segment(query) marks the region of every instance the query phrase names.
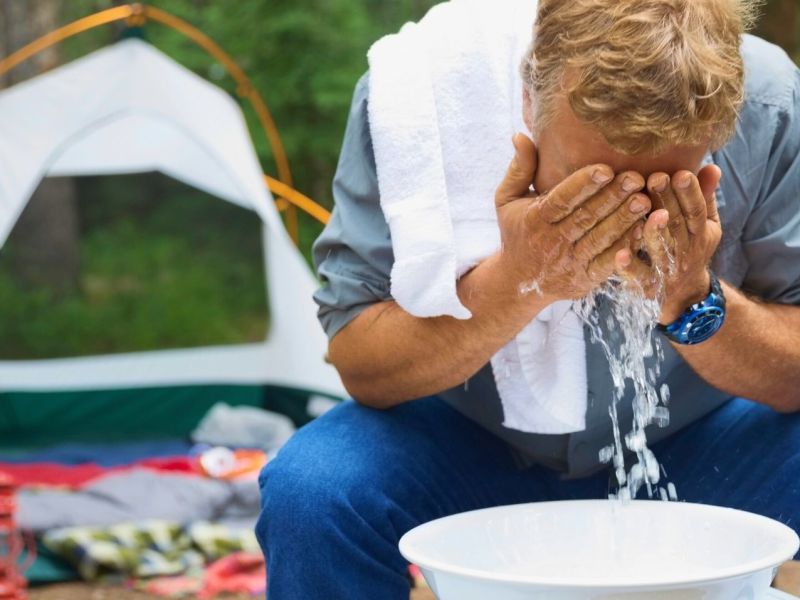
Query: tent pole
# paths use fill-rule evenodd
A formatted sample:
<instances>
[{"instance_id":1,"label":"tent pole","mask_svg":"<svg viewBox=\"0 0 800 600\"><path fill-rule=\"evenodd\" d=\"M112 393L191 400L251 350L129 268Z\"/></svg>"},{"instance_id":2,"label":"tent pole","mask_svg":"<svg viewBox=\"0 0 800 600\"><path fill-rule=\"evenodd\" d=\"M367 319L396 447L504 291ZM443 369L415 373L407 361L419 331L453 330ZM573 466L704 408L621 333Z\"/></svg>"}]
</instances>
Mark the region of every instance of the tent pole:
<instances>
[{"instance_id":1,"label":"tent pole","mask_svg":"<svg viewBox=\"0 0 800 600\"><path fill-rule=\"evenodd\" d=\"M0 76L36 54L68 38L103 25L129 18L133 13L133 7L129 5L124 5L99 12L80 19L46 34L0 60Z\"/></svg>"},{"instance_id":2,"label":"tent pole","mask_svg":"<svg viewBox=\"0 0 800 600\"><path fill-rule=\"evenodd\" d=\"M204 33L187 22L163 10L138 3L133 3L98 12L70 23L41 37L0 60L0 76L36 54L69 38L84 32L116 21L125 20L132 26L141 26L149 19L176 30L188 37L215 59L221 63L237 84L236 94L250 103L260 123L274 156L278 172L278 180L264 175L269 189L280 196L276 201L286 200L286 228L296 245L299 236L296 209L299 208L324 224L330 216L329 212L317 203L293 189L291 171L279 133L265 102L242 69L223 49Z\"/></svg>"},{"instance_id":3,"label":"tent pole","mask_svg":"<svg viewBox=\"0 0 800 600\"><path fill-rule=\"evenodd\" d=\"M267 175L263 175L266 184L272 193L277 197L285 200L311 216L323 224L327 224L331 216L329 211L306 196L283 183Z\"/></svg>"}]
</instances>

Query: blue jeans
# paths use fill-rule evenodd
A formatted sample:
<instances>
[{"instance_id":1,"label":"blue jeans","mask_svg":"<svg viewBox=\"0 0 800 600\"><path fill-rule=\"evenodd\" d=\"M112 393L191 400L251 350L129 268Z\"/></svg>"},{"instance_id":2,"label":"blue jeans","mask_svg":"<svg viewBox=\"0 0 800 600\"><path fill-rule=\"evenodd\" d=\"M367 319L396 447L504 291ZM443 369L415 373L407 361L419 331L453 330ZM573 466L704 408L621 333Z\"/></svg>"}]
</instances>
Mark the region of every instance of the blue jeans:
<instances>
[{"instance_id":1,"label":"blue jeans","mask_svg":"<svg viewBox=\"0 0 800 600\"><path fill-rule=\"evenodd\" d=\"M267 561L268 600L409 600L407 564L397 549L401 535L423 522L459 512L505 504L576 498L595 499L607 497L609 476L606 471L584 479L564 481L554 471L536 466L521 471L505 443L457 412L435 396L381 411L346 402L300 430L261 473L262 512L256 531ZM750 401L737 398L653 448L682 500L734 507L772 517L800 529L800 415L781 415Z\"/></svg>"}]
</instances>

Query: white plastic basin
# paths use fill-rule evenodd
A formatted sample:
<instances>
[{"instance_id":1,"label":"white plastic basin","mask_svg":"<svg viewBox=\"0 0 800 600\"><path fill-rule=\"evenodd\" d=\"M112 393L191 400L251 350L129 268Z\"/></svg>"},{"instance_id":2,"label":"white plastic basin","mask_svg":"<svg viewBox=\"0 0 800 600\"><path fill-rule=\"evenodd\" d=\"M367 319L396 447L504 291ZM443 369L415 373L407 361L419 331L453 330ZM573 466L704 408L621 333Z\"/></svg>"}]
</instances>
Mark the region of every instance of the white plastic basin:
<instances>
[{"instance_id":1,"label":"white plastic basin","mask_svg":"<svg viewBox=\"0 0 800 600\"><path fill-rule=\"evenodd\" d=\"M640 599L699 600L759 600L770 598L769 587L777 567L797 553L800 541L794 531L777 521L738 510L682 502L636 501L624 505L610 500L537 503L498 507L459 514L426 523L408 532L400 541L400 551L406 559L418 565L439 600L631 600Z\"/></svg>"}]
</instances>

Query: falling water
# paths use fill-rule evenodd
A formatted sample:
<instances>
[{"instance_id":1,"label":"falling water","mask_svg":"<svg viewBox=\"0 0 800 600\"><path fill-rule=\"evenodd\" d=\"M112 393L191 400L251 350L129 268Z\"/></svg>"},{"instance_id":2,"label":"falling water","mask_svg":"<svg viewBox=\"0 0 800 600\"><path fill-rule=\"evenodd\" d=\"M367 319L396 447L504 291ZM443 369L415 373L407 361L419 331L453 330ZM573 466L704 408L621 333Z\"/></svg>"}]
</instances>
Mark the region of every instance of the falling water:
<instances>
[{"instance_id":1,"label":"falling water","mask_svg":"<svg viewBox=\"0 0 800 600\"><path fill-rule=\"evenodd\" d=\"M661 478L661 470L654 454L647 446L645 427L652 424L665 428L669 423L669 390L666 383L656 390L663 358L663 349L659 338L652 335L660 313L660 303L663 275L657 273L658 292L654 298L647 297L638 283L616 278L609 280L584 300L576 302L575 310L589 327L593 341L601 345L608 361L614 386L614 394L608 409L613 427L613 442L600 450L599 458L602 463L612 463L619 488L615 495L622 500L634 499L644 485L650 498L655 494L664 499L676 499L675 487L670 483L667 489L657 487ZM634 391L632 429L622 437L618 415L618 405L624 396L628 380L632 383ZM600 312L596 308L602 298L610 309L605 323L600 323ZM624 454L626 448L636 456L636 462L626 471Z\"/></svg>"}]
</instances>

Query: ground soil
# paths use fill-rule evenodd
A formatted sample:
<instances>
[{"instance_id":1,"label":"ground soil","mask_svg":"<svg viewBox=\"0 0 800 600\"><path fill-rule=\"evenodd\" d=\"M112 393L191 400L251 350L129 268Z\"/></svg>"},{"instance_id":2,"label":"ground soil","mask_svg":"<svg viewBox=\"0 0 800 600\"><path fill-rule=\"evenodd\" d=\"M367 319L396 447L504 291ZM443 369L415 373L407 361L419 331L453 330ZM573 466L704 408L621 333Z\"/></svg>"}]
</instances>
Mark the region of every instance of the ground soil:
<instances>
[{"instance_id":1,"label":"ground soil","mask_svg":"<svg viewBox=\"0 0 800 600\"><path fill-rule=\"evenodd\" d=\"M30 590L29 595L29 600L163 600L159 597L116 587L95 586L79 583L71 583L43 587ZM780 569L775 581L775 587L789 593L800 597L800 560L785 565ZM433 595L428 589L412 590L410 600L435 600ZM253 600L252 596L240 595L234 596L225 596L225 600Z\"/></svg>"}]
</instances>

